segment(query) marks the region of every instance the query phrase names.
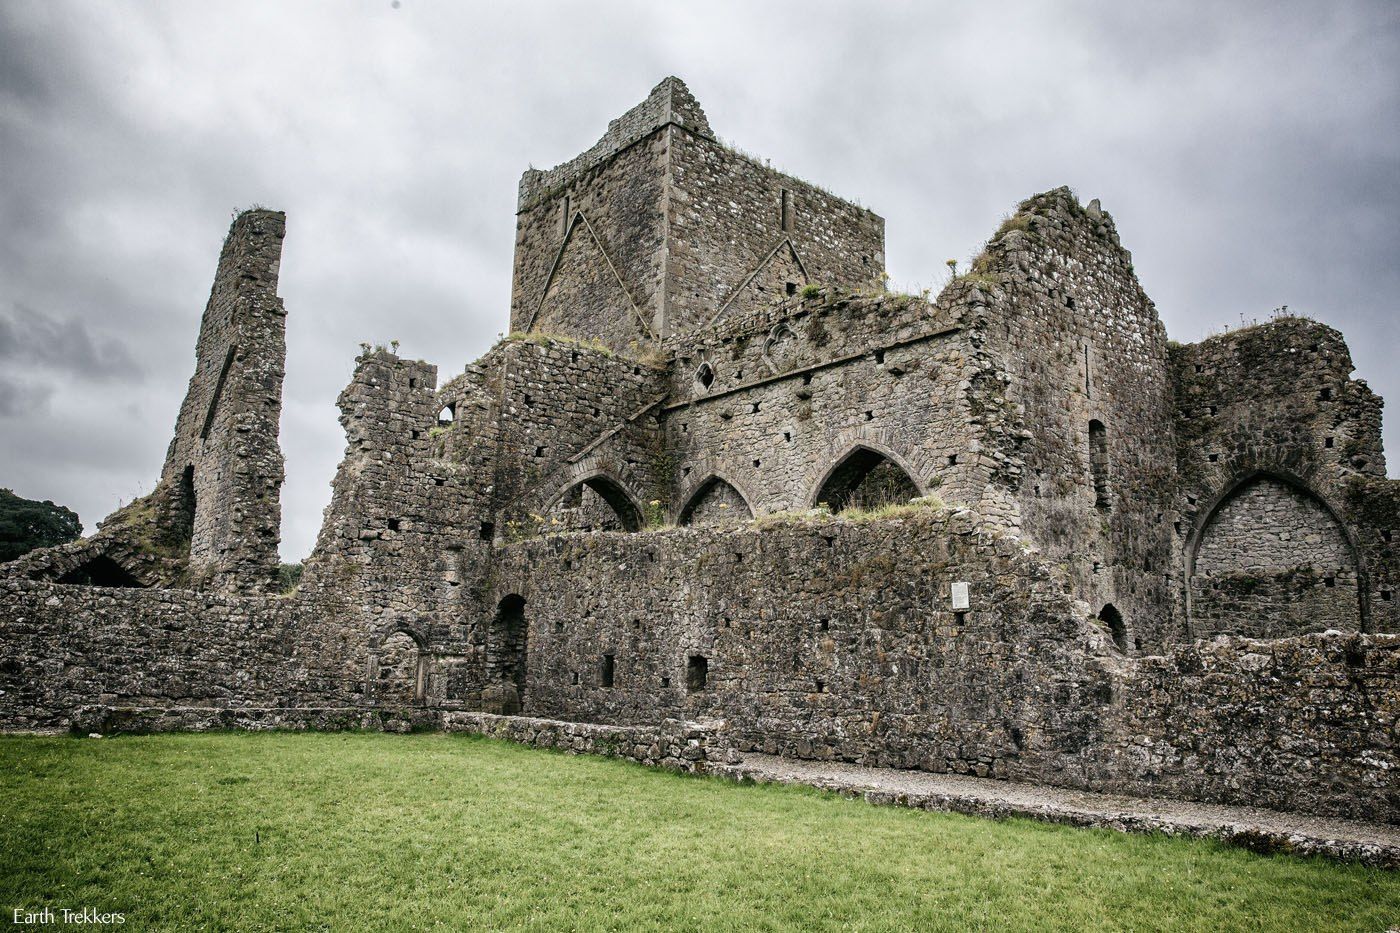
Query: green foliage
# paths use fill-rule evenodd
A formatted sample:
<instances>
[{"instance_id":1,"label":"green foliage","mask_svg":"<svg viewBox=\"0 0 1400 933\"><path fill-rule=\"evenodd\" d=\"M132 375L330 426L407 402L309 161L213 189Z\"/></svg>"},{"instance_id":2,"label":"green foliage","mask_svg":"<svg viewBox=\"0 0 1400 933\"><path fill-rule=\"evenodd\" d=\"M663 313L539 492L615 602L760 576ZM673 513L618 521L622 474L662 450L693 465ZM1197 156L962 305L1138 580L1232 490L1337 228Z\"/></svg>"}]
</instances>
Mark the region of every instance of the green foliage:
<instances>
[{"instance_id":1,"label":"green foliage","mask_svg":"<svg viewBox=\"0 0 1400 933\"><path fill-rule=\"evenodd\" d=\"M82 531L82 525L78 515L69 509L46 500L41 502L20 497L8 489L0 489L0 562L10 561L34 549L54 546L78 539Z\"/></svg>"},{"instance_id":2,"label":"green foliage","mask_svg":"<svg viewBox=\"0 0 1400 933\"><path fill-rule=\"evenodd\" d=\"M819 297L821 293L821 287L813 283L808 283L803 286L799 293L800 297L805 300L810 300Z\"/></svg>"},{"instance_id":3,"label":"green foliage","mask_svg":"<svg viewBox=\"0 0 1400 933\"><path fill-rule=\"evenodd\" d=\"M1026 213L1017 213L1004 219L993 236L994 240L1014 231L1020 231L1029 233L1033 231L1033 215Z\"/></svg>"},{"instance_id":4,"label":"green foliage","mask_svg":"<svg viewBox=\"0 0 1400 933\"><path fill-rule=\"evenodd\" d=\"M666 527L666 511L660 499L652 499L643 507L645 530L659 530Z\"/></svg>"},{"instance_id":5,"label":"green foliage","mask_svg":"<svg viewBox=\"0 0 1400 933\"><path fill-rule=\"evenodd\" d=\"M299 584L304 570L304 563L299 562L295 563L280 563L278 570L278 580L279 592L283 594L294 592Z\"/></svg>"},{"instance_id":6,"label":"green foliage","mask_svg":"<svg viewBox=\"0 0 1400 933\"><path fill-rule=\"evenodd\" d=\"M356 733L214 733L90 739L22 736L0 737L0 904L83 906L126 914L124 929L283 930L641 929L656 930L1107 930L1385 930L1400 914L1400 874L1319 860L1257 854L1217 843L881 807L803 788L743 785L674 775L616 760L572 756L463 736Z\"/></svg>"},{"instance_id":7,"label":"green foliage","mask_svg":"<svg viewBox=\"0 0 1400 933\"><path fill-rule=\"evenodd\" d=\"M552 346L556 344L594 351L611 358L616 355L613 350L601 341L596 339L580 339L560 334L531 331L529 332L515 331L506 335L503 340L509 342L524 342L546 347Z\"/></svg>"},{"instance_id":8,"label":"green foliage","mask_svg":"<svg viewBox=\"0 0 1400 933\"><path fill-rule=\"evenodd\" d=\"M874 503L860 507L844 509L840 514L840 518L847 521L864 522L893 519L911 516L927 510L938 511L946 507L944 503L937 495L931 495L900 502Z\"/></svg>"}]
</instances>

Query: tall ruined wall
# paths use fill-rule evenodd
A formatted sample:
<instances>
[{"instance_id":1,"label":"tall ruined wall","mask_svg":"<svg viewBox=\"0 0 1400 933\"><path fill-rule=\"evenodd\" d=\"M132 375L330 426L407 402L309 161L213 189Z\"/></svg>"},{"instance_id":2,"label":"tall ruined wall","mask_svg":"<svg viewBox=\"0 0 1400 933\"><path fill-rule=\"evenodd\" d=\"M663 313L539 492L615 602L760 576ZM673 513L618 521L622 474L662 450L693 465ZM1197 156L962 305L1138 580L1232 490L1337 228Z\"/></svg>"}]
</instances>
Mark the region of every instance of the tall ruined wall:
<instances>
[{"instance_id":1,"label":"tall ruined wall","mask_svg":"<svg viewBox=\"0 0 1400 933\"><path fill-rule=\"evenodd\" d=\"M286 215L277 211L253 210L237 216L224 244L213 289L202 320L196 352L196 366L162 473L161 484L178 489L191 466L194 502L190 556L192 575L197 579L208 576L213 587L230 590L266 588L275 580L280 538L280 489L285 474L278 439L285 360L285 310L276 293Z\"/></svg>"},{"instance_id":2,"label":"tall ruined wall","mask_svg":"<svg viewBox=\"0 0 1400 933\"><path fill-rule=\"evenodd\" d=\"M996 428L996 418L979 416L996 405L988 399L1004 386L995 383L996 364L971 346L963 330L965 318L976 313L961 294L938 307L917 296L856 296L825 290L804 294L780 305L728 317L713 329L671 339L665 346L671 359L670 392L664 408L667 452L675 477L671 515L684 523L693 500L715 476L736 489L748 506L733 517L809 508L830 497L827 481L849 455L866 448L889 458L913 482L913 494L935 494L948 501L980 506L999 463L984 452L983 438Z\"/></svg>"},{"instance_id":3,"label":"tall ruined wall","mask_svg":"<svg viewBox=\"0 0 1400 933\"><path fill-rule=\"evenodd\" d=\"M1084 606L1064 596L1049 565L1026 555L1019 541L973 514L928 511L901 520L859 523L834 520L729 530L687 529L641 535L566 535L523 542L503 549L493 576L493 600L523 599L526 714L594 722L647 723L663 717L719 719L742 749L1146 794L1158 794L1396 820L1400 807L1391 779L1400 640L1318 635L1295 641L1213 643L1140 660L1121 656ZM953 609L949 585L970 582L970 610Z\"/></svg>"},{"instance_id":4,"label":"tall ruined wall","mask_svg":"<svg viewBox=\"0 0 1400 933\"><path fill-rule=\"evenodd\" d=\"M333 493L318 542L303 577L302 589L339 592L360 615L361 640L401 623L410 626L421 640L432 636L424 613L460 601L472 575L466 568L481 564L480 553L490 546L480 535L481 523L490 516L490 491L478 475L438 456L436 367L378 350L361 356L353 380L340 396L341 423L347 434L347 449L333 485Z\"/></svg>"},{"instance_id":5,"label":"tall ruined wall","mask_svg":"<svg viewBox=\"0 0 1400 933\"><path fill-rule=\"evenodd\" d=\"M1010 374L1009 398L1022 407L1025 427L1031 434L1021 451L1026 466L1017 494L1023 534L1068 573L1073 592L1098 610L1111 605L1123 619L1125 648L1154 652L1182 637L1177 601L1178 559L1172 536L1175 500L1173 428L1165 330L1135 277L1130 255L1121 246L1111 218L1094 203L1084 208L1067 188L1029 198L993 238L967 278L991 296L984 338Z\"/></svg>"},{"instance_id":6,"label":"tall ruined wall","mask_svg":"<svg viewBox=\"0 0 1400 933\"><path fill-rule=\"evenodd\" d=\"M854 289L880 282L884 273L884 220L877 215L792 176L783 174L706 136L671 127L669 131L669 163L666 334L679 334L707 326L718 315L741 314L787 296L809 283Z\"/></svg>"},{"instance_id":7,"label":"tall ruined wall","mask_svg":"<svg viewBox=\"0 0 1400 933\"><path fill-rule=\"evenodd\" d=\"M94 536L69 545L35 552L6 570L10 575L113 586L192 585L224 592L262 592L272 587L276 580L280 534L280 489L285 474L278 439L285 358L285 309L276 292L286 217L280 212L257 209L238 214L228 231L200 328L194 369L160 478L152 492L105 518Z\"/></svg>"},{"instance_id":8,"label":"tall ruined wall","mask_svg":"<svg viewBox=\"0 0 1400 933\"><path fill-rule=\"evenodd\" d=\"M1343 337L1332 328L1300 318L1285 318L1172 350L1180 498L1180 538L1185 556L1191 635L1202 638L1221 631L1263 635L1333 628L1396 632L1400 622L1394 595L1398 556L1390 534L1400 523L1398 483L1386 479L1381 437L1381 401L1362 381L1350 379L1354 367Z\"/></svg>"},{"instance_id":9,"label":"tall ruined wall","mask_svg":"<svg viewBox=\"0 0 1400 933\"><path fill-rule=\"evenodd\" d=\"M611 124L606 135L585 154L546 172L527 170L520 185L510 328L598 341L615 350L640 353L662 336L703 327L721 312L742 312L788 295L810 281L855 288L879 281L883 273L883 219L817 188L776 171L717 142L698 103L679 80L668 77L642 103Z\"/></svg>"}]
</instances>

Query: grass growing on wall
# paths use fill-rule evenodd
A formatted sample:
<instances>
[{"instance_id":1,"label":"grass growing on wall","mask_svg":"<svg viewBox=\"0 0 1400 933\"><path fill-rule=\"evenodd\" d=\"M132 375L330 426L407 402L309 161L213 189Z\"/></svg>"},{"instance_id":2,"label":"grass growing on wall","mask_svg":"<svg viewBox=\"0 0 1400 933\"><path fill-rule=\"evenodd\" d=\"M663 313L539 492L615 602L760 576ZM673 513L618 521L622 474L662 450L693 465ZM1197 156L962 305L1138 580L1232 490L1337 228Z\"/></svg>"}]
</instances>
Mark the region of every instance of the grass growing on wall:
<instances>
[{"instance_id":1,"label":"grass growing on wall","mask_svg":"<svg viewBox=\"0 0 1400 933\"><path fill-rule=\"evenodd\" d=\"M569 757L466 736L266 733L103 738L0 738L0 910L93 907L126 914L124 929L387 930L528 927L539 929L1174 929L1383 930L1400 916L1400 875L1318 860L1260 856L1210 843L884 808L797 788L737 786L720 780L681 777L617 761Z\"/></svg>"}]
</instances>

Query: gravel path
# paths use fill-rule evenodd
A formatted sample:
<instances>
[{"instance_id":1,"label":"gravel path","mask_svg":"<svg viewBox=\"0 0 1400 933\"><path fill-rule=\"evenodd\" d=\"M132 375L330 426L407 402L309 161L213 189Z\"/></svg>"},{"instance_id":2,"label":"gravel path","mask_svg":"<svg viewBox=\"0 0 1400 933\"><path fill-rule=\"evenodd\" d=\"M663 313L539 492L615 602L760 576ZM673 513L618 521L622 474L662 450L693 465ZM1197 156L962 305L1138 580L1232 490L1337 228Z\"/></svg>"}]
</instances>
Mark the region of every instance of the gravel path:
<instances>
[{"instance_id":1,"label":"gravel path","mask_svg":"<svg viewBox=\"0 0 1400 933\"><path fill-rule=\"evenodd\" d=\"M1071 825L1109 828L1126 832L1161 832L1165 834L1215 838L1259 851L1279 851L1322 855L1400 869L1400 826L1289 813L1262 809L1135 797L1015 783L957 775L867 767L843 763L796 760L748 752L738 764L712 766L712 773L736 779L768 783L802 784L862 798L869 802L1002 818L1018 816Z\"/></svg>"}]
</instances>

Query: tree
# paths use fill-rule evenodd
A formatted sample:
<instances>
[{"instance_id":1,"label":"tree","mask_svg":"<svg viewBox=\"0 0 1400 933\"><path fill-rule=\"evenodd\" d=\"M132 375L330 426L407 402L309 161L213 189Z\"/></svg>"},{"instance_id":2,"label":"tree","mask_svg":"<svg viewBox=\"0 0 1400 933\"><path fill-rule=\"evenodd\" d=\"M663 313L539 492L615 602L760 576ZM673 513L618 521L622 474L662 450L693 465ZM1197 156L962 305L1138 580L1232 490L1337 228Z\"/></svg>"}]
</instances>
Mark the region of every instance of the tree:
<instances>
[{"instance_id":1,"label":"tree","mask_svg":"<svg viewBox=\"0 0 1400 933\"><path fill-rule=\"evenodd\" d=\"M8 489L0 489L0 562L10 561L34 549L54 546L75 540L81 536L82 524L78 515L71 510L47 500L42 502L21 498Z\"/></svg>"}]
</instances>

